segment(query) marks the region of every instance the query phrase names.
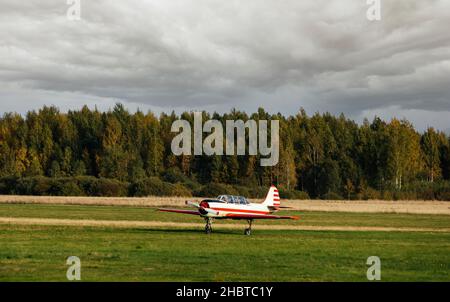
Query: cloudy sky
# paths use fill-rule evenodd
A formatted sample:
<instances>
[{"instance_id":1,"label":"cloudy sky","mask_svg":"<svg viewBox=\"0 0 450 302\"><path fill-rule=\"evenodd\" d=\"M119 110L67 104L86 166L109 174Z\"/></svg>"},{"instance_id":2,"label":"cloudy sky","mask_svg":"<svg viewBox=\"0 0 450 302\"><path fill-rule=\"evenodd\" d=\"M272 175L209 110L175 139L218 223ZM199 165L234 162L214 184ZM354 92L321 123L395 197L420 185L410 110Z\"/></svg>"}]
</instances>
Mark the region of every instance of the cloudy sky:
<instances>
[{"instance_id":1,"label":"cloudy sky","mask_svg":"<svg viewBox=\"0 0 450 302\"><path fill-rule=\"evenodd\" d=\"M68 0L0 0L0 112L15 111L21 113L47 105L57 105L62 111L79 108L85 104L105 110L120 101L132 110L176 111L201 109L222 112L234 107L251 112L261 106L273 113L293 114L302 106L309 113L329 111L337 114L341 112L358 121L377 115L389 120L392 116L409 118L421 131L430 125L450 132L450 0L381 0L381 21L368 22L366 0L245 0L129 0L125 1L81 0L81 21L72 21L67 18Z\"/></svg>"}]
</instances>

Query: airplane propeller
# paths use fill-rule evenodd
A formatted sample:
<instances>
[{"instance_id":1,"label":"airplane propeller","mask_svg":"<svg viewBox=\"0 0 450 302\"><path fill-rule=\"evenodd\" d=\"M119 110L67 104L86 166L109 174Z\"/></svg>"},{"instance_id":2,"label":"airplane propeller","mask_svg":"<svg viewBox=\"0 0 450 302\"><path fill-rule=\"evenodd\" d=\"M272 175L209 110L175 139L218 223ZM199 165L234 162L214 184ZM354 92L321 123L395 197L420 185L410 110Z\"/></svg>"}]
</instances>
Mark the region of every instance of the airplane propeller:
<instances>
[{"instance_id":1,"label":"airplane propeller","mask_svg":"<svg viewBox=\"0 0 450 302\"><path fill-rule=\"evenodd\" d=\"M195 207L199 209L199 211L202 215L213 214L211 215L216 215L219 214L215 211L208 208L203 207L197 203L192 202L190 201L186 201L185 203L186 205L190 205Z\"/></svg>"},{"instance_id":2,"label":"airplane propeller","mask_svg":"<svg viewBox=\"0 0 450 302\"><path fill-rule=\"evenodd\" d=\"M200 208L200 205L197 203L196 203L189 201L185 201L186 206L187 205L190 205L195 207Z\"/></svg>"}]
</instances>

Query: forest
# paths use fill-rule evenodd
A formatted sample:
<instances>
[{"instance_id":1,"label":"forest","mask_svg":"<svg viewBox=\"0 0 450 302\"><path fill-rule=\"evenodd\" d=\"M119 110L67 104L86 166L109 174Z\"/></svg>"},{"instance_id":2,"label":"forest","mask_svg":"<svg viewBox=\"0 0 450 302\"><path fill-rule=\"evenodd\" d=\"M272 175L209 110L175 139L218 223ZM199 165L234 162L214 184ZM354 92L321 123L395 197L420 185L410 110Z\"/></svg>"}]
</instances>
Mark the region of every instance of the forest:
<instances>
[{"instance_id":1,"label":"forest","mask_svg":"<svg viewBox=\"0 0 450 302\"><path fill-rule=\"evenodd\" d=\"M214 119L221 121L230 120L280 120L280 158L278 164L272 167L260 167L258 156L206 156L174 156L171 151L171 142L176 133L170 132L172 123L179 118L193 122L193 112L157 114L139 111L131 113L121 104L117 104L114 108L106 112L86 107L64 113L54 106L44 107L37 111L30 111L25 115L6 113L0 118L0 194L82 196L214 196L222 193L239 194L250 197L263 197L269 185L274 184L279 187L282 198L301 199L352 199L371 200L375 199L396 200L450 200L450 137L444 133L431 128L420 134L409 121L394 119L387 121L378 118L358 124L342 115L336 116L329 113L309 115L301 108L295 115L270 114L260 107L257 112L250 114L234 109L225 114L203 112L203 120Z\"/></svg>"}]
</instances>

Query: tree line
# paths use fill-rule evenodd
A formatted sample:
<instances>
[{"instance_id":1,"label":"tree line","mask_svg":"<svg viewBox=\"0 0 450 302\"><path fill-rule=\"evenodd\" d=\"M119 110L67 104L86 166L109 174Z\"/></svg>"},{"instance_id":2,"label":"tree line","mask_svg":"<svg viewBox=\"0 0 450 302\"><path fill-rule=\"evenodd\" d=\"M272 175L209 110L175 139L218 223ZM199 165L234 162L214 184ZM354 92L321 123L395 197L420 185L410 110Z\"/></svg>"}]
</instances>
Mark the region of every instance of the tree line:
<instances>
[{"instance_id":1,"label":"tree line","mask_svg":"<svg viewBox=\"0 0 450 302\"><path fill-rule=\"evenodd\" d=\"M233 193L256 197L262 196L270 184L279 185L282 197L295 198L351 199L429 199L450 200L450 140L449 136L430 127L423 133L417 132L409 121L394 119L388 122L377 117L370 121L366 120L360 125L342 115L337 116L327 113L308 116L302 108L296 115L269 114L261 108L251 115L234 109L224 114L203 112L203 121L214 119L221 121L225 126L225 120L280 120L280 159L277 165L272 167L260 167L258 156L173 156L170 143L176 134L171 132L171 124L179 118L193 122L193 112L185 112L180 115L162 113L158 116L151 112L145 113L138 111L132 114L121 104L117 104L113 109L106 112L88 108L62 113L55 107L44 107L37 111L30 111L24 116L14 113L5 113L0 119L0 194L11 194L123 196L168 195L212 195L218 193Z\"/></svg>"}]
</instances>

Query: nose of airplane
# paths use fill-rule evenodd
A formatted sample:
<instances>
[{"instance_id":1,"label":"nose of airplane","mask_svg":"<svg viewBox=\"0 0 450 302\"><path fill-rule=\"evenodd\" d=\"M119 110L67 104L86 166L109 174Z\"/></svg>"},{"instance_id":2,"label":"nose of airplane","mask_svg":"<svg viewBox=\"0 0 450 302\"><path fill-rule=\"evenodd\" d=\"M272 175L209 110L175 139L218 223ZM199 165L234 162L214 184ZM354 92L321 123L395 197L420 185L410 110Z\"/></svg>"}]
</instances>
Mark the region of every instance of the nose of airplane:
<instances>
[{"instance_id":1,"label":"nose of airplane","mask_svg":"<svg viewBox=\"0 0 450 302\"><path fill-rule=\"evenodd\" d=\"M205 215L217 215L217 212L213 210L210 209L209 204L206 200L204 200L200 203L200 207L199 210L200 214Z\"/></svg>"},{"instance_id":2,"label":"nose of airplane","mask_svg":"<svg viewBox=\"0 0 450 302\"><path fill-rule=\"evenodd\" d=\"M207 201L203 201L200 203L200 207L205 208L209 208L209 203Z\"/></svg>"}]
</instances>

